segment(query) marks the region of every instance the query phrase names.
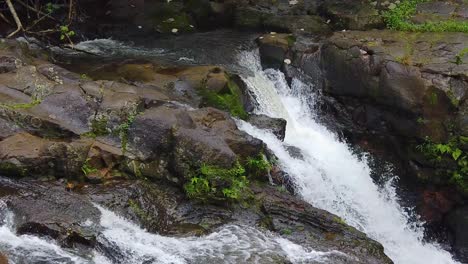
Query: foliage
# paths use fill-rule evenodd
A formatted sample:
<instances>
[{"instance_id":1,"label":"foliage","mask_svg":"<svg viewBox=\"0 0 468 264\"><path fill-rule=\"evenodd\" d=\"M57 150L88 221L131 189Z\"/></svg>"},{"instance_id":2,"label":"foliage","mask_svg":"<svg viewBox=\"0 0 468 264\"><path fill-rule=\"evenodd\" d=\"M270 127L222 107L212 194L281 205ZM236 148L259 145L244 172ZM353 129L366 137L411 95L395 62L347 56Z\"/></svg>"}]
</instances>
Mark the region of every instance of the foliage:
<instances>
[{"instance_id":1,"label":"foliage","mask_svg":"<svg viewBox=\"0 0 468 264\"><path fill-rule=\"evenodd\" d=\"M435 164L445 168L441 173L445 173L450 175L449 181L454 184L464 192L468 192L468 154L460 146L468 144L468 138L466 137L460 136L451 138L447 143L434 143L427 137L425 142L417 147L423 154Z\"/></svg>"},{"instance_id":2,"label":"foliage","mask_svg":"<svg viewBox=\"0 0 468 264\"><path fill-rule=\"evenodd\" d=\"M89 163L90 159L88 157L83 164L81 168L82 171L86 176L90 174L98 172L98 170L90 165Z\"/></svg>"},{"instance_id":3,"label":"foliage","mask_svg":"<svg viewBox=\"0 0 468 264\"><path fill-rule=\"evenodd\" d=\"M456 56L455 58L455 62L458 66L459 65L463 64L463 60L464 56L468 54L468 47L466 47L460 51Z\"/></svg>"},{"instance_id":4,"label":"foliage","mask_svg":"<svg viewBox=\"0 0 468 264\"><path fill-rule=\"evenodd\" d=\"M7 104L1 104L0 102L0 107L6 108L14 110L19 109L28 109L33 107L41 103L41 100L37 99L35 99L29 103L25 103Z\"/></svg>"},{"instance_id":5,"label":"foliage","mask_svg":"<svg viewBox=\"0 0 468 264\"><path fill-rule=\"evenodd\" d=\"M416 8L419 3L427 2L429 0L405 0L400 3L396 8L387 11L383 13L383 17L386 23L388 28L396 30L416 32L463 32L468 33L468 22L464 21L460 21L450 20L431 22L427 22L420 24L416 24L408 21L412 15L416 13Z\"/></svg>"},{"instance_id":6,"label":"foliage","mask_svg":"<svg viewBox=\"0 0 468 264\"><path fill-rule=\"evenodd\" d=\"M266 174L271 170L272 166L265 156L264 154L259 154L256 158L248 157L246 163L246 168L250 176L260 176Z\"/></svg>"},{"instance_id":7,"label":"foliage","mask_svg":"<svg viewBox=\"0 0 468 264\"><path fill-rule=\"evenodd\" d=\"M107 125L108 121L107 117L97 117L91 121L91 131L81 135L83 136L93 138L95 138L99 136L104 136L110 133L109 132L107 129Z\"/></svg>"},{"instance_id":8,"label":"foliage","mask_svg":"<svg viewBox=\"0 0 468 264\"><path fill-rule=\"evenodd\" d=\"M58 10L60 7L59 5L49 2L45 5L45 9L47 14L51 14Z\"/></svg>"},{"instance_id":9,"label":"foliage","mask_svg":"<svg viewBox=\"0 0 468 264\"><path fill-rule=\"evenodd\" d=\"M184 185L185 191L189 197L205 201L209 199L224 201L224 200L237 201L241 201L248 198L249 190L248 186L249 182L245 174L245 168L239 163L237 162L233 167L229 169L203 164L194 177L191 178L189 182Z\"/></svg>"},{"instance_id":10,"label":"foliage","mask_svg":"<svg viewBox=\"0 0 468 264\"><path fill-rule=\"evenodd\" d=\"M242 119L246 119L248 115L244 109L243 104L241 99L242 95L240 89L236 83L228 77L228 92L217 92L211 91L203 87L200 92L201 96L205 99L206 103L217 108L228 111L232 116L241 118Z\"/></svg>"},{"instance_id":11,"label":"foliage","mask_svg":"<svg viewBox=\"0 0 468 264\"><path fill-rule=\"evenodd\" d=\"M60 40L63 40L67 39L69 42L71 38L72 37L76 34L75 33L72 29L71 31L67 25L63 25L61 26L60 27Z\"/></svg>"},{"instance_id":12,"label":"foliage","mask_svg":"<svg viewBox=\"0 0 468 264\"><path fill-rule=\"evenodd\" d=\"M127 149L128 139L128 131L131 125L134 121L137 115L138 115L138 112L139 111L135 110L128 114L128 115L125 122L121 124L115 129L114 133L119 135L119 136L121 140L121 144L122 152L125 153Z\"/></svg>"}]
</instances>

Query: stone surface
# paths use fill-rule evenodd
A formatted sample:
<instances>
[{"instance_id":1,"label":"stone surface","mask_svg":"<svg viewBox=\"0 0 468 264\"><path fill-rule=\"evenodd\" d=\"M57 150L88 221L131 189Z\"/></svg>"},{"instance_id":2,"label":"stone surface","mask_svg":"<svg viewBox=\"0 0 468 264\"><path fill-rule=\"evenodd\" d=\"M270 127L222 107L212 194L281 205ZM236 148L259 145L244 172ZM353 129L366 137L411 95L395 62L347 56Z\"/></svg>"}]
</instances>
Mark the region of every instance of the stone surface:
<instances>
[{"instance_id":1,"label":"stone surface","mask_svg":"<svg viewBox=\"0 0 468 264\"><path fill-rule=\"evenodd\" d=\"M262 129L266 129L271 131L278 139L283 140L285 136L286 130L286 120L279 118L272 118L265 115L251 115L248 120L248 122L257 127Z\"/></svg>"},{"instance_id":2,"label":"stone surface","mask_svg":"<svg viewBox=\"0 0 468 264\"><path fill-rule=\"evenodd\" d=\"M458 255L463 259L468 259L468 207L464 206L454 210L448 215L446 220L449 227L454 237L454 248Z\"/></svg>"}]
</instances>

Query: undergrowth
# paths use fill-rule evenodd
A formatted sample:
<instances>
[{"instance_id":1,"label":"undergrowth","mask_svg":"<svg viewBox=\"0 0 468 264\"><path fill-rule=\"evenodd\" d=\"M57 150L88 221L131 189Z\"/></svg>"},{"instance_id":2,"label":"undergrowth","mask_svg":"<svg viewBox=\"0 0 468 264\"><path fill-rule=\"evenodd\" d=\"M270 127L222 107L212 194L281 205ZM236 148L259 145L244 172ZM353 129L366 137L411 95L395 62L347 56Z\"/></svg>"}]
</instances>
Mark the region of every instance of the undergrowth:
<instances>
[{"instance_id":1,"label":"undergrowth","mask_svg":"<svg viewBox=\"0 0 468 264\"><path fill-rule=\"evenodd\" d=\"M468 144L468 138L461 136L451 138L447 143L439 143L433 142L427 137L425 142L416 148L421 152L435 165L437 165L436 173L443 176L448 176L447 179L449 183L453 184L463 192L468 193L468 153L464 151L462 146Z\"/></svg>"},{"instance_id":2,"label":"undergrowth","mask_svg":"<svg viewBox=\"0 0 468 264\"><path fill-rule=\"evenodd\" d=\"M420 24L416 24L408 20L416 13L416 8L419 3L427 2L429 0L404 0L395 8L391 10L385 11L382 15L386 24L389 29L404 31L419 32L461 32L468 33L468 21L457 21L453 19L441 21L431 21Z\"/></svg>"}]
</instances>

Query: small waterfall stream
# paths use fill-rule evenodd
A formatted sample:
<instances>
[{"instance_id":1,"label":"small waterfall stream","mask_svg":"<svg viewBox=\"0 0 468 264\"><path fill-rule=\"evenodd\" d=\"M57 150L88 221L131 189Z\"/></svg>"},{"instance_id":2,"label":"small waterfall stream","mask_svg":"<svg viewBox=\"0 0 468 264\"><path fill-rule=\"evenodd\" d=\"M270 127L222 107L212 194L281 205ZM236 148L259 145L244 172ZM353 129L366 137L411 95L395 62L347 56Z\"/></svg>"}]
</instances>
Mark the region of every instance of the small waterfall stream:
<instances>
[{"instance_id":1,"label":"small waterfall stream","mask_svg":"<svg viewBox=\"0 0 468 264\"><path fill-rule=\"evenodd\" d=\"M290 87L281 71L269 69L262 70L257 52L240 52L237 64L225 58L235 69L238 65L254 74L242 76L258 103L257 112L287 120L286 138L283 143L268 131L259 129L239 120L239 128L263 140L279 159L279 164L291 176L299 193L305 201L338 215L348 223L384 245L386 254L396 263L407 264L443 264L456 263L449 253L436 244L424 242L422 223L408 221L409 217L399 203L392 180L383 185L376 185L370 177L371 171L366 161L355 156L347 145L339 140L337 136L319 123L314 106L318 98L314 87L295 78ZM85 254L61 247L53 240L27 235L17 235L14 230L14 215L0 200L0 251L7 252L11 263L130 263L271 263L277 259L286 259L293 263L332 263L332 255L344 255L339 252L318 252L269 233L264 233L251 227L231 225L224 226L212 234L202 237L173 238L150 233L125 219L106 209L96 205L102 213L99 223L82 223L96 226L100 231L97 239L102 248L118 252L117 256L110 255L104 250L95 251ZM83 43L78 47L98 53L113 54L118 51L126 55L150 56L159 57L165 49L136 49L118 42L105 40L96 40ZM184 58L195 64L205 57L192 59L191 53L181 55L175 52L170 54L170 60ZM303 159L294 158L287 150L288 145L301 149Z\"/></svg>"},{"instance_id":2,"label":"small waterfall stream","mask_svg":"<svg viewBox=\"0 0 468 264\"><path fill-rule=\"evenodd\" d=\"M245 122L240 122L240 128L252 135L263 140L279 159L280 165L292 178L300 195L309 203L338 215L348 223L384 245L386 254L396 263L409 264L433 264L455 263L450 254L435 244L423 242L423 229L420 223L411 223L404 209L399 205L397 196L391 180L382 186L376 185L370 177L371 172L366 160L361 160L353 154L348 145L340 141L335 134L316 121L317 117L314 105L317 99L317 92L313 92L313 87L294 78L289 88L283 73L272 69L262 70L260 63L258 52L242 52L238 61L254 74L242 77L258 102L257 112L274 117L287 119L286 139L282 142L268 132L258 129ZM288 153L286 146L293 146L301 150L304 159L296 159Z\"/></svg>"},{"instance_id":3,"label":"small waterfall stream","mask_svg":"<svg viewBox=\"0 0 468 264\"><path fill-rule=\"evenodd\" d=\"M150 233L133 223L98 205L94 205L101 211L101 217L99 223L88 221L82 225L93 225L100 230L97 240L99 246L93 252L87 253L79 252L75 250L62 248L53 240L30 235L19 235L14 232L14 214L0 200L0 252L7 252L10 263L15 264L27 263L68 264L139 264L143 263L172 264L205 264L226 263L230 264L243 263L249 263L268 264L286 260L292 263L329 263L328 258L335 256L346 257L342 252L320 252L305 248L288 240L269 233L265 233L249 226L228 225L221 227L218 231L202 237L167 237Z\"/></svg>"}]
</instances>

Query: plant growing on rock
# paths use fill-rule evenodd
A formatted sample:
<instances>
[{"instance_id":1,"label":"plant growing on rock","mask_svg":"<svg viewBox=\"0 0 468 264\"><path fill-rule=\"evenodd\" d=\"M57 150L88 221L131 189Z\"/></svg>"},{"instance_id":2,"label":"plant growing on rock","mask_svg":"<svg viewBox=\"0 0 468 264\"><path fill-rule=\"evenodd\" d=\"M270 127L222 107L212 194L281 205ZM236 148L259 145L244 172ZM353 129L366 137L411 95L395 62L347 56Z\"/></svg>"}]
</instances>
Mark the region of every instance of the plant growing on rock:
<instances>
[{"instance_id":1,"label":"plant growing on rock","mask_svg":"<svg viewBox=\"0 0 468 264\"><path fill-rule=\"evenodd\" d=\"M246 177L244 168L238 161L232 168L228 169L210 165L203 164L193 177L183 186L189 198L197 199L206 202L210 200L219 201L241 201L248 198L250 191L248 186L249 182Z\"/></svg>"},{"instance_id":2,"label":"plant growing on rock","mask_svg":"<svg viewBox=\"0 0 468 264\"><path fill-rule=\"evenodd\" d=\"M271 170L272 166L265 156L264 154L259 154L256 158L248 157L246 163L246 168L249 174L249 175L257 177L266 174Z\"/></svg>"},{"instance_id":3,"label":"plant growing on rock","mask_svg":"<svg viewBox=\"0 0 468 264\"><path fill-rule=\"evenodd\" d=\"M393 9L387 11L382 14L383 18L386 23L388 28L396 30L418 32L463 32L468 33L468 22L464 21L447 20L443 21L439 21L433 22L431 21L419 24L414 23L409 21L412 15L416 14L416 8L419 3L427 2L429 0L405 0Z\"/></svg>"},{"instance_id":4,"label":"plant growing on rock","mask_svg":"<svg viewBox=\"0 0 468 264\"><path fill-rule=\"evenodd\" d=\"M443 174L450 175L448 181L456 186L464 192L468 194L468 155L461 146L468 144L468 138L466 137L461 136L452 138L446 143L438 143L432 142L428 137L423 144L417 146L417 149L421 152L431 161L439 167L443 168L442 170L438 170L438 174Z\"/></svg>"}]
</instances>

